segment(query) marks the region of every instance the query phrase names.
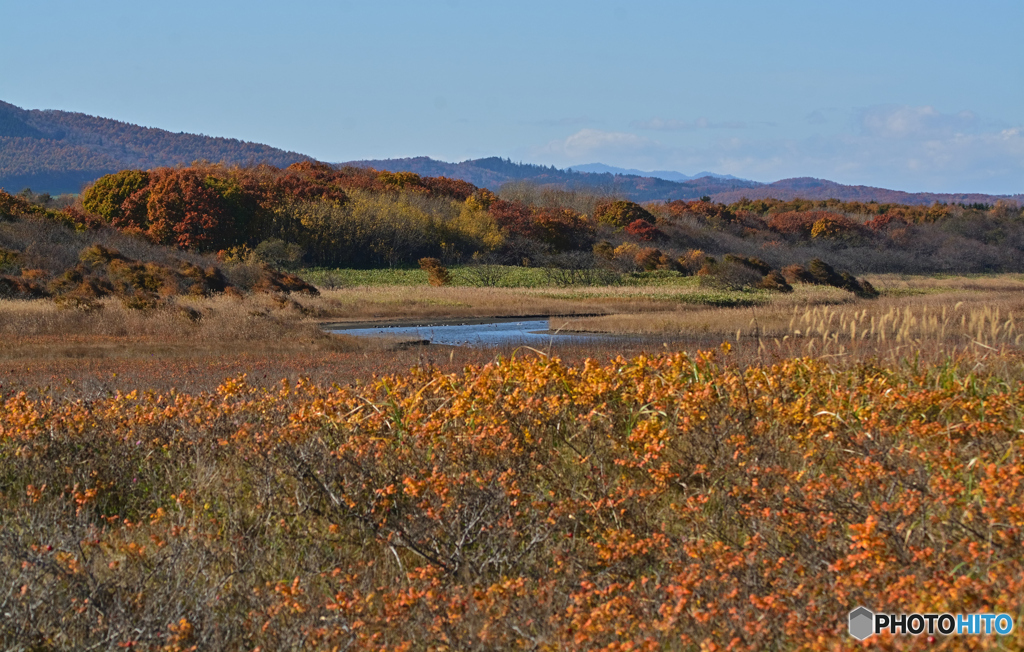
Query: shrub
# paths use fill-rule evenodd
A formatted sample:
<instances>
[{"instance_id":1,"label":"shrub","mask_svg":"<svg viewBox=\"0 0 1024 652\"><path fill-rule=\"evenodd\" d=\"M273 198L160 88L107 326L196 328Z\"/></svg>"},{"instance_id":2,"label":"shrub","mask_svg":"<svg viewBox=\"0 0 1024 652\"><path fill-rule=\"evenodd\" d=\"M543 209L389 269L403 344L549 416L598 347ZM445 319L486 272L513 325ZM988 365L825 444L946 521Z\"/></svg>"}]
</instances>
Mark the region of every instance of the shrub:
<instances>
[{"instance_id":1,"label":"shrub","mask_svg":"<svg viewBox=\"0 0 1024 652\"><path fill-rule=\"evenodd\" d=\"M450 274L446 267L444 267L439 259L435 258L425 257L418 261L420 267L427 272L430 285L438 287L450 284Z\"/></svg>"},{"instance_id":2,"label":"shrub","mask_svg":"<svg viewBox=\"0 0 1024 652\"><path fill-rule=\"evenodd\" d=\"M778 233L806 238L814 237L815 224L818 224L818 238L839 237L856 232L857 226L853 221L839 214L826 211L788 211L774 214L768 222L768 227Z\"/></svg>"},{"instance_id":3,"label":"shrub","mask_svg":"<svg viewBox=\"0 0 1024 652\"><path fill-rule=\"evenodd\" d=\"M378 173L378 179L383 183L385 187L393 190L406 189L411 190L424 189L421 177L417 174L412 172L396 172L382 171Z\"/></svg>"},{"instance_id":4,"label":"shrub","mask_svg":"<svg viewBox=\"0 0 1024 652\"><path fill-rule=\"evenodd\" d=\"M251 289L255 291L287 294L294 292L305 294L311 296L316 296L320 294L317 288L295 275L277 270L265 264L261 268L261 273Z\"/></svg>"},{"instance_id":5,"label":"shrub","mask_svg":"<svg viewBox=\"0 0 1024 652\"><path fill-rule=\"evenodd\" d=\"M498 200L497 196L492 192L484 187L476 190L469 196L465 200L466 205L474 209L483 210L489 210L492 205Z\"/></svg>"},{"instance_id":6,"label":"shrub","mask_svg":"<svg viewBox=\"0 0 1024 652\"><path fill-rule=\"evenodd\" d=\"M534 208L533 217L535 238L546 244L557 252L562 252L587 247L592 238L592 229L582 215L571 209L565 208L545 208Z\"/></svg>"},{"instance_id":7,"label":"shrub","mask_svg":"<svg viewBox=\"0 0 1024 652\"><path fill-rule=\"evenodd\" d=\"M665 203L665 208L671 215L679 217L687 214L701 219L714 225L722 225L732 222L735 216L726 206L712 202L708 198L695 201L676 200Z\"/></svg>"},{"instance_id":8,"label":"shrub","mask_svg":"<svg viewBox=\"0 0 1024 652\"><path fill-rule=\"evenodd\" d=\"M706 255L701 249L690 249L676 260L683 273L689 275L695 274L705 265Z\"/></svg>"},{"instance_id":9,"label":"shrub","mask_svg":"<svg viewBox=\"0 0 1024 652\"><path fill-rule=\"evenodd\" d=\"M847 233L845 226L840 221L827 217L815 221L811 229L811 237L817 239L838 239Z\"/></svg>"},{"instance_id":10,"label":"shrub","mask_svg":"<svg viewBox=\"0 0 1024 652\"><path fill-rule=\"evenodd\" d=\"M647 241L662 240L666 238L664 233L650 222L641 219L637 219L626 226L624 230L628 234L642 241Z\"/></svg>"},{"instance_id":11,"label":"shrub","mask_svg":"<svg viewBox=\"0 0 1024 652\"><path fill-rule=\"evenodd\" d=\"M601 241L593 245L592 250L595 256L600 259L608 261L614 260L615 256L615 249L612 244L606 241Z\"/></svg>"},{"instance_id":12,"label":"shrub","mask_svg":"<svg viewBox=\"0 0 1024 652\"><path fill-rule=\"evenodd\" d=\"M664 257L661 251L655 248L642 248L635 258L636 264L642 269L648 271L654 270L658 268L661 262Z\"/></svg>"},{"instance_id":13,"label":"shrub","mask_svg":"<svg viewBox=\"0 0 1024 652\"><path fill-rule=\"evenodd\" d=\"M782 269L782 273L785 279L790 283L806 283L811 284L816 282L815 278L803 265L797 264L792 264Z\"/></svg>"},{"instance_id":14,"label":"shrub","mask_svg":"<svg viewBox=\"0 0 1024 652\"><path fill-rule=\"evenodd\" d=\"M510 270L505 266L500 264L492 253L474 252L471 264L462 271L471 285L485 287L498 287L509 276Z\"/></svg>"},{"instance_id":15,"label":"shrub","mask_svg":"<svg viewBox=\"0 0 1024 652\"><path fill-rule=\"evenodd\" d=\"M20 277L4 275L0 275L0 298L7 299L29 299L42 298L50 295L44 285L32 279Z\"/></svg>"},{"instance_id":16,"label":"shrub","mask_svg":"<svg viewBox=\"0 0 1024 652\"><path fill-rule=\"evenodd\" d=\"M145 234L154 242L183 248L208 249L222 247L231 228L227 222L228 214L222 198L216 190L205 183L199 171L191 168L164 170L154 176L146 204L147 223Z\"/></svg>"},{"instance_id":17,"label":"shrub","mask_svg":"<svg viewBox=\"0 0 1024 652\"><path fill-rule=\"evenodd\" d=\"M597 221L618 228L623 228L639 219L653 225L657 220L651 213L637 203L625 200L615 200L617 201L599 203L595 208L594 215Z\"/></svg>"},{"instance_id":18,"label":"shrub","mask_svg":"<svg viewBox=\"0 0 1024 652\"><path fill-rule=\"evenodd\" d=\"M703 287L726 290L738 290L756 286L764 278L758 271L734 260L718 262L712 258L708 258L703 266L698 272L700 283Z\"/></svg>"},{"instance_id":19,"label":"shrub","mask_svg":"<svg viewBox=\"0 0 1024 652\"><path fill-rule=\"evenodd\" d=\"M832 286L849 291L862 298L873 298L879 296L877 291L868 281L860 281L848 272L837 272L831 265L818 258L810 260L806 267L799 265L790 265L783 269L784 276L791 283L798 282Z\"/></svg>"},{"instance_id":20,"label":"shrub","mask_svg":"<svg viewBox=\"0 0 1024 652\"><path fill-rule=\"evenodd\" d=\"M2 568L7 585L2 636L10 649L249 649L664 650L685 649L804 650L853 649L844 615L857 603L888 613L949 611L960 606L1017 614L1021 609L1024 472L1020 464L1020 384L1009 365L978 365L971 359L880 368L807 358L747 364L722 363L714 351L566 364L554 358L517 355L453 373L424 367L354 386L327 387L302 380L267 391L244 377L228 379L211 393L107 392L72 401L16 393L5 396L0 447ZM881 639L882 648L924 648L923 638ZM990 647L1021 648L1020 628Z\"/></svg>"},{"instance_id":21,"label":"shrub","mask_svg":"<svg viewBox=\"0 0 1024 652\"><path fill-rule=\"evenodd\" d=\"M807 268L810 275L815 279L814 283L825 285L830 285L840 287L843 281L840 275L827 263L818 258L814 258L808 263Z\"/></svg>"},{"instance_id":22,"label":"shrub","mask_svg":"<svg viewBox=\"0 0 1024 652\"><path fill-rule=\"evenodd\" d=\"M890 226L899 225L905 226L907 224L901 215L893 213L884 213L874 217L864 225L873 231L882 231L887 230Z\"/></svg>"},{"instance_id":23,"label":"shrub","mask_svg":"<svg viewBox=\"0 0 1024 652\"><path fill-rule=\"evenodd\" d=\"M732 254L727 254L722 258L726 262L738 263L745 266L763 275L767 275L773 268L763 261L755 257L748 257Z\"/></svg>"},{"instance_id":24,"label":"shrub","mask_svg":"<svg viewBox=\"0 0 1024 652\"><path fill-rule=\"evenodd\" d=\"M631 242L626 242L613 249L613 260L617 267L625 271L631 271L636 269L636 262L637 256L641 253L642 248L636 244Z\"/></svg>"},{"instance_id":25,"label":"shrub","mask_svg":"<svg viewBox=\"0 0 1024 652\"><path fill-rule=\"evenodd\" d=\"M301 246L295 243L286 242L278 238L271 238L260 243L254 250L255 258L274 267L292 269L300 263L305 252Z\"/></svg>"},{"instance_id":26,"label":"shrub","mask_svg":"<svg viewBox=\"0 0 1024 652\"><path fill-rule=\"evenodd\" d=\"M501 228L510 234L533 239L537 237L537 230L533 221L530 207L520 201L507 201L499 199L490 200L486 194L481 193L480 197L470 198L481 205L489 201L487 210Z\"/></svg>"},{"instance_id":27,"label":"shrub","mask_svg":"<svg viewBox=\"0 0 1024 652\"><path fill-rule=\"evenodd\" d=\"M777 270L770 270L754 287L767 290L785 292L793 292L793 287L787 281L783 274Z\"/></svg>"},{"instance_id":28,"label":"shrub","mask_svg":"<svg viewBox=\"0 0 1024 652\"><path fill-rule=\"evenodd\" d=\"M611 284L617 281L619 277L614 271L595 267L593 254L577 251L571 251L545 256L542 260L545 275L549 283L561 286L573 286L582 285L586 286Z\"/></svg>"},{"instance_id":29,"label":"shrub","mask_svg":"<svg viewBox=\"0 0 1024 652\"><path fill-rule=\"evenodd\" d=\"M102 177L84 190L82 194L82 205L88 212L101 216L105 221L119 227L132 226L143 228L147 221L146 210L146 201L150 179L150 173L140 170L124 170L119 172Z\"/></svg>"},{"instance_id":30,"label":"shrub","mask_svg":"<svg viewBox=\"0 0 1024 652\"><path fill-rule=\"evenodd\" d=\"M8 221L18 217L30 215L40 215L53 214L53 211L48 211L32 203L25 198L20 196L12 195L0 189L0 221Z\"/></svg>"},{"instance_id":31,"label":"shrub","mask_svg":"<svg viewBox=\"0 0 1024 652\"><path fill-rule=\"evenodd\" d=\"M0 248L0 273L12 273L20 270L21 266L19 262L19 256L18 252Z\"/></svg>"},{"instance_id":32,"label":"shrub","mask_svg":"<svg viewBox=\"0 0 1024 652\"><path fill-rule=\"evenodd\" d=\"M438 177L426 177L422 179L422 184L433 196L446 197L459 201L465 201L471 196L478 192L477 187L471 183L460 179L455 179L442 176Z\"/></svg>"}]
</instances>

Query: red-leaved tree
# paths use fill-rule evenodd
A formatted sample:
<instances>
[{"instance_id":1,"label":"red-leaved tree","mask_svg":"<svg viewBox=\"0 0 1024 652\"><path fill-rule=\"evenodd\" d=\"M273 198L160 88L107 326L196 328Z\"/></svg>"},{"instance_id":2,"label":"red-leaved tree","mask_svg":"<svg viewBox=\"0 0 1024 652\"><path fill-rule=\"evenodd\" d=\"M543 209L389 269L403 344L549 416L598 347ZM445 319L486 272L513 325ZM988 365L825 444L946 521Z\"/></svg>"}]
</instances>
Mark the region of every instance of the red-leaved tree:
<instances>
[{"instance_id":1,"label":"red-leaved tree","mask_svg":"<svg viewBox=\"0 0 1024 652\"><path fill-rule=\"evenodd\" d=\"M173 169L165 168L153 171L147 204L148 224L145 233L152 241L184 248L211 249L220 244L227 226L226 221L227 215L221 198L217 191L205 184L199 170L192 168Z\"/></svg>"}]
</instances>

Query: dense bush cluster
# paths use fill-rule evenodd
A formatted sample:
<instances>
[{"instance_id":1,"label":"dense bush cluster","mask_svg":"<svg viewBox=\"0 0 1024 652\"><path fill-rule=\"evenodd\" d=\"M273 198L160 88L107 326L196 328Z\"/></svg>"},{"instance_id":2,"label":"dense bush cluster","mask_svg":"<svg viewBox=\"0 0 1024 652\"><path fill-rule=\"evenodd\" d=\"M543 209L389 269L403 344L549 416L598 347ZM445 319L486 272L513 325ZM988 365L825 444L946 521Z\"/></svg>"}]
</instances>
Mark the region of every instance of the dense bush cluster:
<instances>
[{"instance_id":1,"label":"dense bush cluster","mask_svg":"<svg viewBox=\"0 0 1024 652\"><path fill-rule=\"evenodd\" d=\"M491 253L512 264L560 252L589 251L596 242L610 242L614 248L627 243L657 243L658 250L672 260L692 249L766 260L776 269L818 257L856 272L919 271L978 271L1020 269L1024 264L1024 223L1020 209L1004 203L993 207L935 205L931 207L836 201L741 200L728 206L705 199L640 205L635 202L559 190L540 190L514 183L497 195L463 181L365 169L336 170L322 164L300 163L283 170L268 167L227 169L215 166L123 172L103 178L85 193L85 209L120 227L138 230L156 241L186 247L212 249L243 245L253 247L271 236L300 245L309 264L355 266L410 264L425 256L451 261L469 260L473 253ZM359 192L365 208L361 210L351 201Z\"/></svg>"},{"instance_id":2,"label":"dense bush cluster","mask_svg":"<svg viewBox=\"0 0 1024 652\"><path fill-rule=\"evenodd\" d=\"M106 225L160 244L194 252L220 252L222 260L258 260L289 269L307 266L362 268L412 266L422 258L436 258L446 265L485 261L489 264L542 265L557 269L581 269L581 261L610 274L657 269L704 276L730 286L784 289L792 282L826 283L869 297L874 292L840 276L876 272L972 272L1024 270L1024 219L1020 208L1003 202L994 206L935 205L930 207L839 201L741 200L728 206L705 199L644 204L588 193L510 183L497 194L460 180L362 168L337 169L321 163L303 162L281 169L266 165L247 167L197 164L187 167L126 170L99 179L82 194L81 204L59 205L0 193L0 217L33 213L84 230ZM793 266L817 259L845 272L801 275ZM736 262L755 259L767 264L769 272Z\"/></svg>"},{"instance_id":3,"label":"dense bush cluster","mask_svg":"<svg viewBox=\"0 0 1024 652\"><path fill-rule=\"evenodd\" d=\"M441 255L446 248L459 253L491 248L501 239L492 220L483 210L474 210L464 203L477 189L466 182L442 178L422 178L417 174L382 172L357 168L338 170L320 163L300 162L282 170L266 165L246 168L198 164L185 168L159 168L148 171L128 170L101 178L83 193L83 209L117 228L138 233L152 241L181 248L210 251L246 247L253 248L273 238L301 246L307 264L359 266L407 264L424 255Z\"/></svg>"},{"instance_id":4,"label":"dense bush cluster","mask_svg":"<svg viewBox=\"0 0 1024 652\"><path fill-rule=\"evenodd\" d=\"M812 260L805 266L796 264L785 267L782 272L788 282L797 282L831 286L850 291L860 297L871 298L879 296L877 290L865 279L858 280L847 272L838 272L827 263L817 258Z\"/></svg>"},{"instance_id":5,"label":"dense bush cluster","mask_svg":"<svg viewBox=\"0 0 1024 652\"><path fill-rule=\"evenodd\" d=\"M211 255L157 245L96 222L88 229L74 229L83 215L74 205L58 210L40 207L20 197L0 192L0 272L0 299L54 298L62 307L90 310L99 306L97 300L109 296L119 297L130 308L146 309L166 303L173 297L184 295L203 296L220 292L256 291L317 293L316 289L296 276L278 270L252 257L219 261Z\"/></svg>"}]
</instances>

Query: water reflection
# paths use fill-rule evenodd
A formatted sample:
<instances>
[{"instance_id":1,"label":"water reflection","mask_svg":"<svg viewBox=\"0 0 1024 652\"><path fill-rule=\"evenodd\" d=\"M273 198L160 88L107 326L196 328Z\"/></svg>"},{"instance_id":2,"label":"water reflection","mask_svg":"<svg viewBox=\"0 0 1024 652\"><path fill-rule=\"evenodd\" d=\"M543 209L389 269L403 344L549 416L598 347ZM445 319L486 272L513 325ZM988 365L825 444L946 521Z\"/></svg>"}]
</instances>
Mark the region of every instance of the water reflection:
<instances>
[{"instance_id":1,"label":"water reflection","mask_svg":"<svg viewBox=\"0 0 1024 652\"><path fill-rule=\"evenodd\" d=\"M549 320L543 320L507 321L477 324L447 325L429 325L405 327L388 327L345 329L333 329L328 332L355 336L390 337L428 341L433 344L480 347L502 346L510 344L546 345L551 342L570 341L594 341L611 339L611 336L594 334L566 333L549 333Z\"/></svg>"}]
</instances>

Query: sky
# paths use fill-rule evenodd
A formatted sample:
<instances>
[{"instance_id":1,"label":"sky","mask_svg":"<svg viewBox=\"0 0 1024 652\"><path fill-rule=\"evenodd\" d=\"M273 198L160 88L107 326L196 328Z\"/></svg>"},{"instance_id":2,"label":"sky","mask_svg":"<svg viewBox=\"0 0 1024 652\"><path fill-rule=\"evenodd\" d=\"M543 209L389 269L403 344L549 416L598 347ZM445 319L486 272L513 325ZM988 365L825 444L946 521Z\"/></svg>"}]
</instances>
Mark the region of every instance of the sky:
<instances>
[{"instance_id":1,"label":"sky","mask_svg":"<svg viewBox=\"0 0 1024 652\"><path fill-rule=\"evenodd\" d=\"M422 156L453 162L489 156L561 167L597 162L642 170L708 171L767 182L801 175L909 191L1024 193L1024 2L1013 0L712 1L442 1L180 1L169 3L64 0L0 1L6 29L0 44L0 99L23 108L75 111L145 126L260 142L332 162Z\"/></svg>"}]
</instances>

